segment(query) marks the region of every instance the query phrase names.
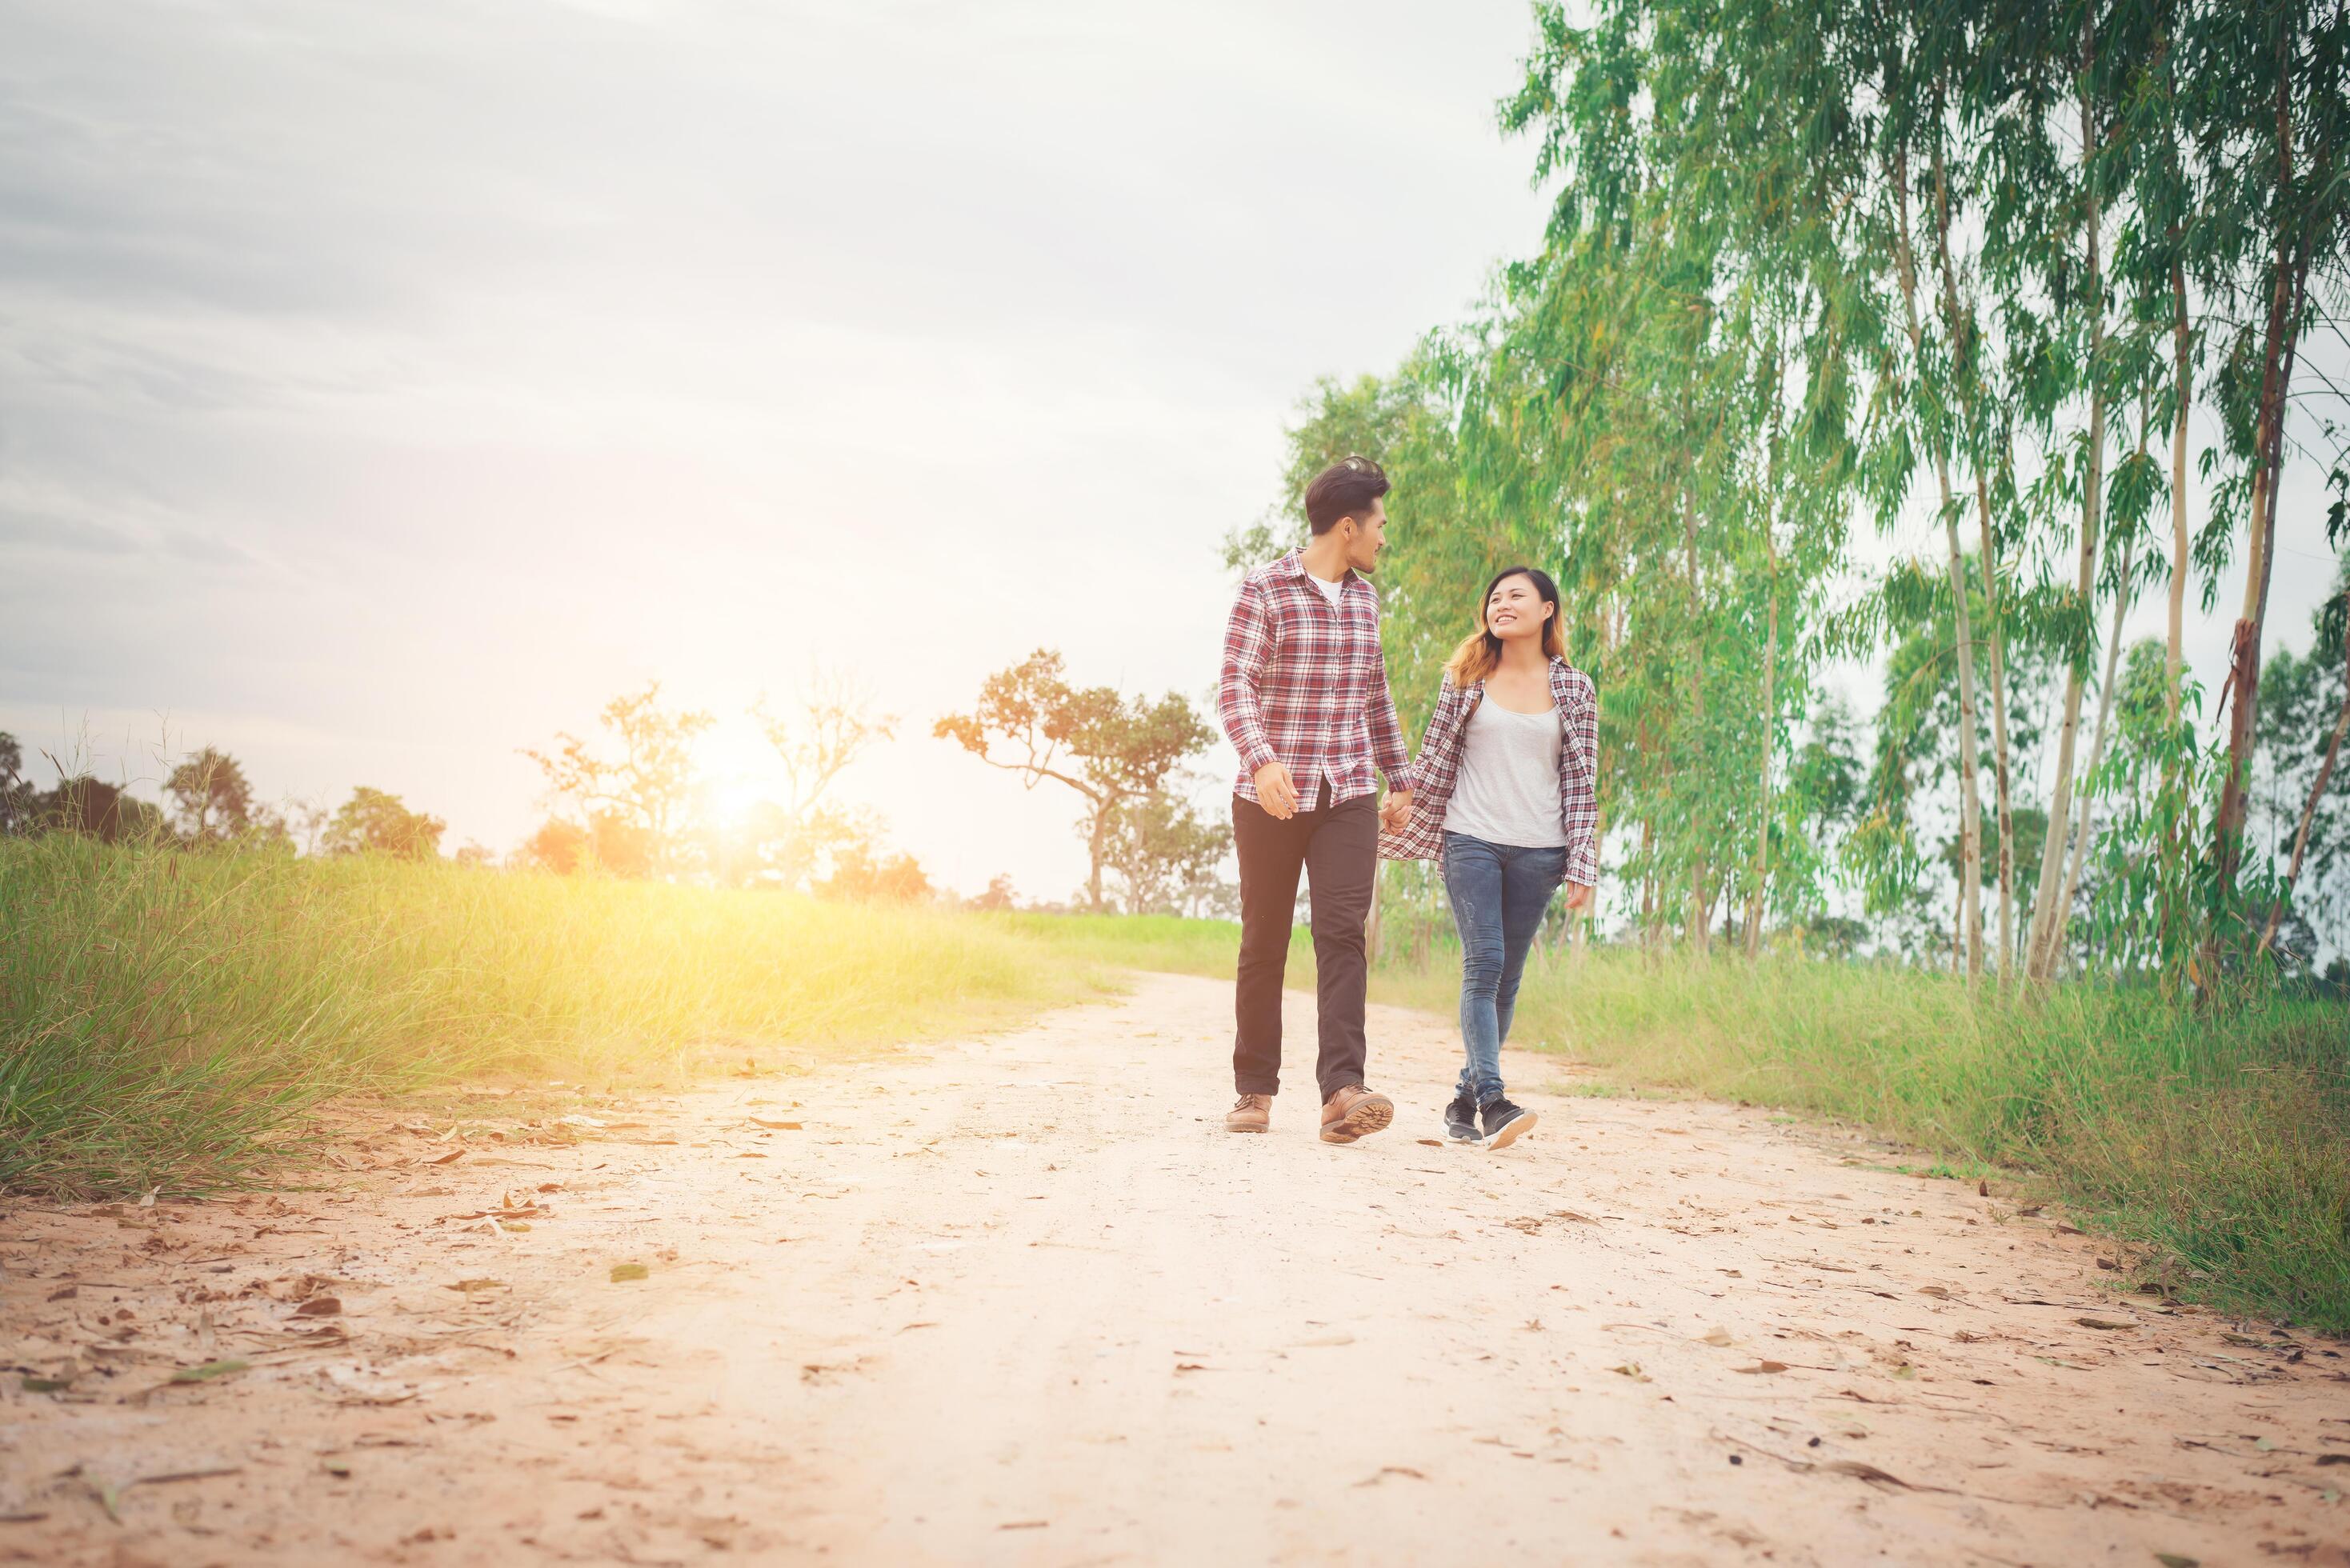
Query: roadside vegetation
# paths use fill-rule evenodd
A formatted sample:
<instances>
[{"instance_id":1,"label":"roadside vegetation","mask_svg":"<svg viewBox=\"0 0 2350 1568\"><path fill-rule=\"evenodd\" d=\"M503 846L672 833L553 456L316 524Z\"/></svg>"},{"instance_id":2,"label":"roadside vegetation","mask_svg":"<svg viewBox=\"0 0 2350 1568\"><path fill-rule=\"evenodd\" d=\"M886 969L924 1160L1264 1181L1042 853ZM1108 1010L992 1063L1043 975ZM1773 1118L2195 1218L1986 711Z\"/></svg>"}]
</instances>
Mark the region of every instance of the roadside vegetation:
<instances>
[{"instance_id":1,"label":"roadside vegetation","mask_svg":"<svg viewBox=\"0 0 2350 1568\"><path fill-rule=\"evenodd\" d=\"M823 902L795 895L499 871L382 855L192 854L57 834L0 842L0 1189L91 1196L213 1187L257 1176L301 1129L303 1111L333 1095L502 1076L639 1084L779 1051L835 1052L983 1027L1098 992L1096 971L982 919L928 906Z\"/></svg>"}]
</instances>

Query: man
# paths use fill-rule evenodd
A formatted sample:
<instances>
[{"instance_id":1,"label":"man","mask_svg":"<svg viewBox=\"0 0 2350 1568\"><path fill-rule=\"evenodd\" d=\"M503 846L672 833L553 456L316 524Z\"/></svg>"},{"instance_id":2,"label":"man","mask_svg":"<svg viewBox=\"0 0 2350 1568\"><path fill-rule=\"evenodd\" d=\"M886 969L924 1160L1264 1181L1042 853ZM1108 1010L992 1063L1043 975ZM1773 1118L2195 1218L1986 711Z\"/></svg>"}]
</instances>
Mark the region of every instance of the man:
<instances>
[{"instance_id":1,"label":"man","mask_svg":"<svg viewBox=\"0 0 2350 1568\"><path fill-rule=\"evenodd\" d=\"M1385 545L1387 476L1369 460L1352 456L1317 474L1305 492L1310 542L1243 578L1227 626L1218 704L1222 725L1242 758L1232 810L1241 884L1243 934L1236 981L1234 1075L1239 1098L1225 1120L1228 1131L1266 1132L1281 1061L1283 982L1301 867L1311 880L1311 923L1317 969L1321 1138L1347 1144L1390 1124L1393 1102L1365 1086L1366 928L1373 894L1379 824L1373 764L1388 777L1390 812L1409 809L1408 757L1384 668L1378 594L1367 580Z\"/></svg>"}]
</instances>

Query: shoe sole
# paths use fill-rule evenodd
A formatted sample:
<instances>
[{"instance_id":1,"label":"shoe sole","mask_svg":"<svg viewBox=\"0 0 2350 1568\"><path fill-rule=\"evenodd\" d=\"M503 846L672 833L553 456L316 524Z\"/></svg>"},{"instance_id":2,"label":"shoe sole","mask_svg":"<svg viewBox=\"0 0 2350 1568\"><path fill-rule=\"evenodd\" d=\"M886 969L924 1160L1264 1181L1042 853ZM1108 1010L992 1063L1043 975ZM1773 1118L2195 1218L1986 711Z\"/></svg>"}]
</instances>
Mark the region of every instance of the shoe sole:
<instances>
[{"instance_id":1,"label":"shoe sole","mask_svg":"<svg viewBox=\"0 0 2350 1568\"><path fill-rule=\"evenodd\" d=\"M1250 1134L1263 1134L1269 1130L1267 1126L1237 1126L1228 1122L1226 1127L1227 1133Z\"/></svg>"},{"instance_id":2,"label":"shoe sole","mask_svg":"<svg viewBox=\"0 0 2350 1568\"><path fill-rule=\"evenodd\" d=\"M1320 1135L1322 1141L1338 1144L1349 1144L1366 1136L1382 1130L1390 1125L1395 1111L1392 1103L1384 1096L1369 1096L1360 1102L1345 1116L1336 1122L1324 1124Z\"/></svg>"},{"instance_id":3,"label":"shoe sole","mask_svg":"<svg viewBox=\"0 0 2350 1568\"><path fill-rule=\"evenodd\" d=\"M1482 1135L1474 1130L1462 1130L1447 1127L1448 1136L1453 1142L1467 1144L1477 1144L1482 1142Z\"/></svg>"},{"instance_id":4,"label":"shoe sole","mask_svg":"<svg viewBox=\"0 0 2350 1568\"><path fill-rule=\"evenodd\" d=\"M1486 1137L1487 1147L1499 1148L1507 1146L1523 1133L1532 1130L1538 1121L1538 1115L1531 1111L1524 1111Z\"/></svg>"}]
</instances>

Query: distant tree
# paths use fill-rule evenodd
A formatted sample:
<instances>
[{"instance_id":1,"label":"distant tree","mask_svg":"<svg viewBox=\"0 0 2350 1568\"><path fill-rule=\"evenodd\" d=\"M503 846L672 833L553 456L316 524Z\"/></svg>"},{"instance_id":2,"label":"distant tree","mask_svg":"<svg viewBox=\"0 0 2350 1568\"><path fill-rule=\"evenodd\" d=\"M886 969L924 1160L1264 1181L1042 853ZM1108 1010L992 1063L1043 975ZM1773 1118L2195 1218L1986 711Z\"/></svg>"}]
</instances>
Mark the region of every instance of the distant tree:
<instances>
[{"instance_id":1,"label":"distant tree","mask_svg":"<svg viewBox=\"0 0 2350 1568\"><path fill-rule=\"evenodd\" d=\"M559 732L551 753L525 747L522 751L543 770L549 797L569 804L592 830L590 841L603 868L635 875L665 875L676 868L685 806L692 793L692 744L715 721L706 711L666 711L659 704L660 682L650 680L641 691L615 698L600 711L599 722L619 743L617 758L596 754L585 740ZM627 867L601 859L607 843L628 846ZM598 816L611 819L611 830L597 829Z\"/></svg>"},{"instance_id":2,"label":"distant tree","mask_svg":"<svg viewBox=\"0 0 2350 1568\"><path fill-rule=\"evenodd\" d=\"M1007 873L998 873L991 880L984 891L967 901L968 909L982 911L1007 911L1015 908L1015 895L1012 877Z\"/></svg>"},{"instance_id":3,"label":"distant tree","mask_svg":"<svg viewBox=\"0 0 2350 1568\"><path fill-rule=\"evenodd\" d=\"M31 784L23 774L23 755L20 744L12 734L0 731L0 836L25 836L38 831L37 795Z\"/></svg>"},{"instance_id":4,"label":"distant tree","mask_svg":"<svg viewBox=\"0 0 2350 1568\"><path fill-rule=\"evenodd\" d=\"M954 741L988 765L1016 774L1029 788L1048 778L1077 792L1087 806L1079 830L1089 852L1088 904L1097 912L1104 908L1102 875L1110 853L1113 826L1121 805L1159 789L1174 767L1211 742L1215 735L1184 696L1171 691L1153 704L1139 697L1128 701L1109 686L1075 689L1065 680L1062 655L1042 649L1019 664L985 678L974 711L939 718L933 733Z\"/></svg>"},{"instance_id":5,"label":"distant tree","mask_svg":"<svg viewBox=\"0 0 2350 1568\"><path fill-rule=\"evenodd\" d=\"M828 898L866 902L911 902L930 898L934 889L913 857L901 853L879 860L865 844L852 845L837 858L830 877L816 885L818 895Z\"/></svg>"},{"instance_id":6,"label":"distant tree","mask_svg":"<svg viewBox=\"0 0 2350 1568\"><path fill-rule=\"evenodd\" d=\"M1176 912L1206 896L1216 881L1216 871L1231 846L1230 826L1202 817L1189 802L1162 788L1125 801L1112 817L1106 855L1121 881L1124 908L1130 913Z\"/></svg>"},{"instance_id":7,"label":"distant tree","mask_svg":"<svg viewBox=\"0 0 2350 1568\"><path fill-rule=\"evenodd\" d=\"M452 858L456 865L477 867L491 867L495 862L495 854L489 847L475 841L469 841L455 852Z\"/></svg>"},{"instance_id":8,"label":"distant tree","mask_svg":"<svg viewBox=\"0 0 2350 1568\"><path fill-rule=\"evenodd\" d=\"M560 818L549 818L516 852L516 857L522 864L559 875L570 875L581 869L588 861L588 832L582 826Z\"/></svg>"},{"instance_id":9,"label":"distant tree","mask_svg":"<svg viewBox=\"0 0 2350 1568\"><path fill-rule=\"evenodd\" d=\"M2332 887L2335 870L2350 855L2350 770L2341 765L2345 739L2350 739L2350 562L2345 562L2334 592L2314 616L2312 649L2305 659L2282 649L2262 680L2260 745L2277 794L2272 855L2284 860L2282 883L2269 908L2259 946L2263 951L2276 945L2282 924L2296 909L2308 918L2329 912L2350 917L2349 890ZM2350 921L2335 920L2337 933Z\"/></svg>"},{"instance_id":10,"label":"distant tree","mask_svg":"<svg viewBox=\"0 0 2350 1568\"><path fill-rule=\"evenodd\" d=\"M34 815L44 829L82 833L110 842L146 840L165 831L163 814L157 806L130 795L126 789L85 774L63 779L52 789L34 797Z\"/></svg>"},{"instance_id":11,"label":"distant tree","mask_svg":"<svg viewBox=\"0 0 2350 1568\"><path fill-rule=\"evenodd\" d=\"M413 859L431 859L439 856L439 842L447 824L436 816L409 810L400 797L368 786L359 786L331 819L322 840L326 852L339 855L375 853Z\"/></svg>"},{"instance_id":12,"label":"distant tree","mask_svg":"<svg viewBox=\"0 0 2350 1568\"><path fill-rule=\"evenodd\" d=\"M894 736L899 718L878 711L871 695L843 671L819 670L789 706L780 712L770 711L764 696L749 711L785 768L787 795L745 826L754 866L781 886L795 889L807 885L820 867L847 846L878 836L879 824L869 814L837 805L827 797L837 779L871 746Z\"/></svg>"},{"instance_id":13,"label":"distant tree","mask_svg":"<svg viewBox=\"0 0 2350 1568\"><path fill-rule=\"evenodd\" d=\"M278 815L289 844L306 856L318 853L321 837L331 817L331 813L321 804L308 797L290 796L284 802Z\"/></svg>"},{"instance_id":14,"label":"distant tree","mask_svg":"<svg viewBox=\"0 0 2350 1568\"><path fill-rule=\"evenodd\" d=\"M613 812L592 813L585 826L559 817L548 818L517 853L521 863L564 876L593 871L625 877L644 877L653 874L654 859L651 836L646 829Z\"/></svg>"},{"instance_id":15,"label":"distant tree","mask_svg":"<svg viewBox=\"0 0 2350 1568\"><path fill-rule=\"evenodd\" d=\"M190 846L232 842L248 834L255 825L252 789L240 763L231 755L207 745L172 769L164 788L179 835Z\"/></svg>"}]
</instances>

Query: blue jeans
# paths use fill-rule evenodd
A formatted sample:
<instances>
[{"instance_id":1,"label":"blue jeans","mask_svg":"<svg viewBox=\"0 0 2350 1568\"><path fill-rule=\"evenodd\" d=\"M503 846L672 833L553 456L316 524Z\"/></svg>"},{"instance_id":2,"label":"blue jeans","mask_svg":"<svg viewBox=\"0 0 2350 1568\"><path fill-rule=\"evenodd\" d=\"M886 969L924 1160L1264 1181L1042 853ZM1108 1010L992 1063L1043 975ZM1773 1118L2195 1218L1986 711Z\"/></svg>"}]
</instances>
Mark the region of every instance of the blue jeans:
<instances>
[{"instance_id":1,"label":"blue jeans","mask_svg":"<svg viewBox=\"0 0 2350 1568\"><path fill-rule=\"evenodd\" d=\"M1448 830L1443 834L1444 879L1462 948L1462 975L1460 1011L1466 1058L1458 1091L1480 1107L1503 1096L1499 1050L1509 1033L1524 963L1551 899L1565 877L1565 848L1500 846Z\"/></svg>"}]
</instances>

